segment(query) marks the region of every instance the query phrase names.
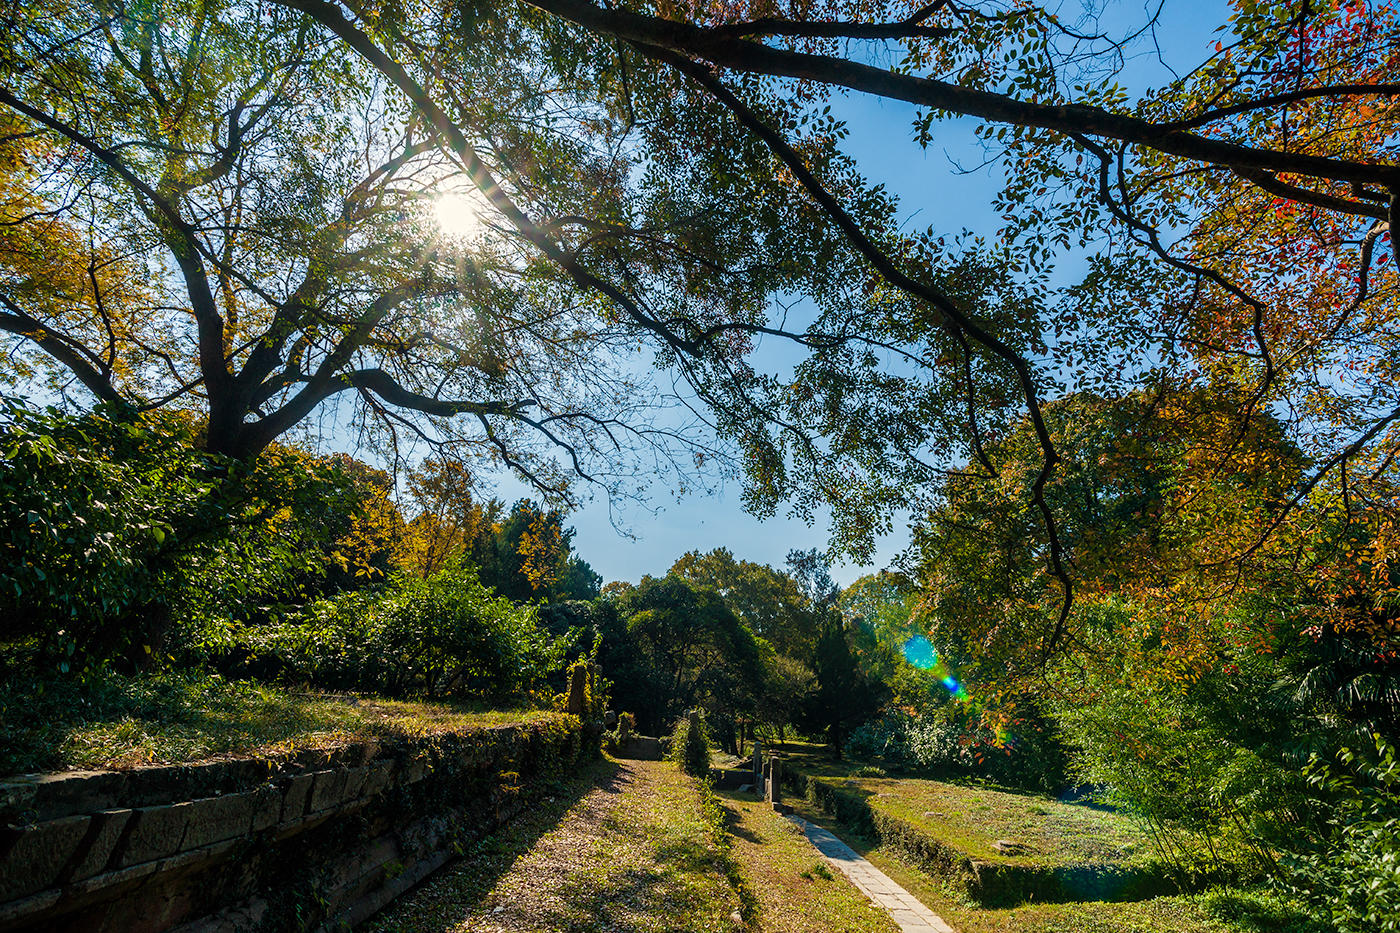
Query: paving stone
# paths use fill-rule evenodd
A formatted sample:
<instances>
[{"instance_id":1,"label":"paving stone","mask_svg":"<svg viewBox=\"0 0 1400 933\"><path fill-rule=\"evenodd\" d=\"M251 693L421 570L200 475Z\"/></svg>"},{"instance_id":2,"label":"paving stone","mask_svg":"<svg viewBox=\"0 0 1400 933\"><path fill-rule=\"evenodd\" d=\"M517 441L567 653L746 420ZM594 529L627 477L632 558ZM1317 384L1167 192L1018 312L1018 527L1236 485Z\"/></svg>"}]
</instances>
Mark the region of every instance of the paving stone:
<instances>
[{"instance_id":1,"label":"paving stone","mask_svg":"<svg viewBox=\"0 0 1400 933\"><path fill-rule=\"evenodd\" d=\"M821 854L844 874L878 906L885 910L900 927L903 933L957 933L949 925L899 885L827 830L794 816L789 816L805 833L808 839Z\"/></svg>"}]
</instances>

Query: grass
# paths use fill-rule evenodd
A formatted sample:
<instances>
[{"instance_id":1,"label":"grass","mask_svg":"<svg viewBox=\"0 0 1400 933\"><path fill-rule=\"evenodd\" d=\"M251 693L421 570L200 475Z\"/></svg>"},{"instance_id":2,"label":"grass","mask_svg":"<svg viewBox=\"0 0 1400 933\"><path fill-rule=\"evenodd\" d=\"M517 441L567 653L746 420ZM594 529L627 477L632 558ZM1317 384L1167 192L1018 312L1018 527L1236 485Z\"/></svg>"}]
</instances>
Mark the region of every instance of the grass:
<instances>
[{"instance_id":1,"label":"grass","mask_svg":"<svg viewBox=\"0 0 1400 933\"><path fill-rule=\"evenodd\" d=\"M901 819L971 857L985 861L1016 865L1126 864L1152 859L1155 853L1148 838L1131 819L1122 814L1032 796L921 779L861 778L841 782L868 795L871 806ZM1025 845L1026 851L1013 854L1000 852L994 844L1003 839Z\"/></svg>"},{"instance_id":2,"label":"grass","mask_svg":"<svg viewBox=\"0 0 1400 933\"><path fill-rule=\"evenodd\" d=\"M1262 892L1218 889L1195 895L1161 896L1138 901L1120 902L1091 901L1018 905L1014 907L986 908L967 903L941 882L905 862L898 853L879 846L864 853L868 859L962 933L1184 933L1327 933L1301 912Z\"/></svg>"},{"instance_id":3,"label":"grass","mask_svg":"<svg viewBox=\"0 0 1400 933\"><path fill-rule=\"evenodd\" d=\"M758 930L791 933L897 933L899 927L840 874L832 871L795 825L772 811L771 806L735 792L718 792L728 814L733 853L757 904Z\"/></svg>"},{"instance_id":4,"label":"grass","mask_svg":"<svg viewBox=\"0 0 1400 933\"><path fill-rule=\"evenodd\" d=\"M277 753L315 747L329 747L364 738L418 736L518 722L555 714L536 710L482 710L458 705L295 692L246 681L230 681L216 675L177 672L134 677L105 672L85 677L34 682L8 677L0 687L0 775L79 768L127 768L145 764L184 763L218 757Z\"/></svg>"},{"instance_id":5,"label":"grass","mask_svg":"<svg viewBox=\"0 0 1400 933\"><path fill-rule=\"evenodd\" d=\"M699 786L669 762L628 761L603 765L571 782L559 799L577 802L540 806L478 845L464 859L394 905L369 926L375 933L446 933L450 931L576 931L580 933L728 933L743 928L740 894L726 876L726 862ZM584 781L599 785L581 797L576 793Z\"/></svg>"},{"instance_id":6,"label":"grass","mask_svg":"<svg viewBox=\"0 0 1400 933\"><path fill-rule=\"evenodd\" d=\"M1056 903L1026 903L1009 907L989 908L970 902L955 886L920 869L897 850L850 831L799 801L795 803L801 815L834 831L864 857L962 933L1184 933L1328 933L1298 909L1262 892L1218 889L1194 895L1160 896L1137 901L1080 901Z\"/></svg>"},{"instance_id":7,"label":"grass","mask_svg":"<svg viewBox=\"0 0 1400 933\"><path fill-rule=\"evenodd\" d=\"M1066 804L1047 797L1001 790L969 783L953 783L922 778L863 776L864 766L850 762L834 762L802 749L788 754L802 772L817 776L840 791L862 797L871 807L894 816L972 858L1007 865L1050 866L1083 864L1128 865L1152 861L1156 854L1149 838L1128 815L1079 804ZM1013 854L999 851L994 844L1002 839L1022 843L1027 849Z\"/></svg>"}]
</instances>

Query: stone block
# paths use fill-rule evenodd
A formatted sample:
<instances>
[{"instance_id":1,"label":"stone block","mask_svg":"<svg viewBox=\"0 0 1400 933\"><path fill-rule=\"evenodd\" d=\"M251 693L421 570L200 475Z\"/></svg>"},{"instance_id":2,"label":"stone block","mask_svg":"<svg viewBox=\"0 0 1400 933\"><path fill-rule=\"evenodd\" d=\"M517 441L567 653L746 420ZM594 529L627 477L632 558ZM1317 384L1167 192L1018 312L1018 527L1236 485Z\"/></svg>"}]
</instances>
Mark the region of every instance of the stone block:
<instances>
[{"instance_id":1,"label":"stone block","mask_svg":"<svg viewBox=\"0 0 1400 933\"><path fill-rule=\"evenodd\" d=\"M346 780L346 771L342 769L334 769L316 773L307 813L318 813L340 803Z\"/></svg>"},{"instance_id":2,"label":"stone block","mask_svg":"<svg viewBox=\"0 0 1400 933\"><path fill-rule=\"evenodd\" d=\"M370 770L369 766L350 768L345 773L345 778L341 796L341 801L351 801L361 796L366 779Z\"/></svg>"},{"instance_id":3,"label":"stone block","mask_svg":"<svg viewBox=\"0 0 1400 933\"><path fill-rule=\"evenodd\" d=\"M86 879L103 871L107 866L134 812L129 809L105 810L93 815L91 824L86 834L82 848L63 873L62 880L65 884Z\"/></svg>"},{"instance_id":4,"label":"stone block","mask_svg":"<svg viewBox=\"0 0 1400 933\"><path fill-rule=\"evenodd\" d=\"M366 775L362 790L362 794L367 797L377 795L390 785L395 765L391 759L381 759L368 766Z\"/></svg>"},{"instance_id":5,"label":"stone block","mask_svg":"<svg viewBox=\"0 0 1400 933\"><path fill-rule=\"evenodd\" d=\"M92 819L87 816L69 816L21 828L12 828L7 832L15 834L0 864L0 901L6 901L34 893L56 885L63 868L77 855Z\"/></svg>"},{"instance_id":6,"label":"stone block","mask_svg":"<svg viewBox=\"0 0 1400 933\"><path fill-rule=\"evenodd\" d=\"M306 772L313 772L325 769L331 762L331 752L325 749L313 748L301 750L291 757L291 762Z\"/></svg>"},{"instance_id":7,"label":"stone block","mask_svg":"<svg viewBox=\"0 0 1400 933\"><path fill-rule=\"evenodd\" d=\"M35 916L46 912L56 905L63 895L60 889L50 889L22 899L0 902L0 929L8 930L14 928L40 929L34 922Z\"/></svg>"},{"instance_id":8,"label":"stone block","mask_svg":"<svg viewBox=\"0 0 1400 933\"><path fill-rule=\"evenodd\" d=\"M191 802L186 801L170 805L139 808L133 812L131 825L127 832L125 841L117 855L114 864L117 868L132 866L171 855L180 849L193 806Z\"/></svg>"},{"instance_id":9,"label":"stone block","mask_svg":"<svg viewBox=\"0 0 1400 933\"><path fill-rule=\"evenodd\" d=\"M181 845L182 850L198 848L249 833L256 802L253 791L192 801L184 838Z\"/></svg>"},{"instance_id":10,"label":"stone block","mask_svg":"<svg viewBox=\"0 0 1400 933\"><path fill-rule=\"evenodd\" d=\"M280 819L283 807L283 794L281 788L272 784L266 784L252 792L254 797L250 832L257 833L276 825Z\"/></svg>"},{"instance_id":11,"label":"stone block","mask_svg":"<svg viewBox=\"0 0 1400 933\"><path fill-rule=\"evenodd\" d=\"M80 881L76 881L63 888L64 902L72 904L81 904L112 897L124 890L129 890L140 885L143 881L158 872L161 863L158 859L101 873Z\"/></svg>"},{"instance_id":12,"label":"stone block","mask_svg":"<svg viewBox=\"0 0 1400 933\"><path fill-rule=\"evenodd\" d=\"M26 814L33 813L33 804L37 794L37 782L33 776L22 775L0 783L0 822L9 823L28 822Z\"/></svg>"},{"instance_id":13,"label":"stone block","mask_svg":"<svg viewBox=\"0 0 1400 933\"><path fill-rule=\"evenodd\" d=\"M426 757L421 756L406 761L401 769L399 784L411 784L423 779L428 771L428 761Z\"/></svg>"},{"instance_id":14,"label":"stone block","mask_svg":"<svg viewBox=\"0 0 1400 933\"><path fill-rule=\"evenodd\" d=\"M40 822L117 807L126 783L126 776L123 772L101 771L73 771L50 774L24 775L11 779L0 786L0 822Z\"/></svg>"},{"instance_id":15,"label":"stone block","mask_svg":"<svg viewBox=\"0 0 1400 933\"><path fill-rule=\"evenodd\" d=\"M283 798L283 804L280 816L280 822L284 823L298 819L305 814L307 801L310 791L315 780L315 774L298 774L288 782Z\"/></svg>"}]
</instances>

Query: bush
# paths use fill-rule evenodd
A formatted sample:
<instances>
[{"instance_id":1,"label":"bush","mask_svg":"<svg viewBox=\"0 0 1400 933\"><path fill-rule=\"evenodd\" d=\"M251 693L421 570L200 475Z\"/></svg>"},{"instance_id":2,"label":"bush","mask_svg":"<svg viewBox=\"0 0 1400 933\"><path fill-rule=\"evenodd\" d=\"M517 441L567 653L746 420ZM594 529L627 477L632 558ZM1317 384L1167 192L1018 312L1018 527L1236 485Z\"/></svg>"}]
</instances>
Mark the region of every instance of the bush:
<instances>
[{"instance_id":1,"label":"bush","mask_svg":"<svg viewBox=\"0 0 1400 933\"><path fill-rule=\"evenodd\" d=\"M1056 793L1066 785L1066 755L1053 730L1040 717L1027 712L1011 722L1010 730L993 731L977 713L954 707L946 707L918 715L896 708L854 730L844 748L845 755L858 760L876 759L901 768L938 774L982 777L1010 787Z\"/></svg>"},{"instance_id":2,"label":"bush","mask_svg":"<svg viewBox=\"0 0 1400 933\"><path fill-rule=\"evenodd\" d=\"M1340 933L1400 933L1400 765L1395 746L1375 734L1373 754L1363 754L1347 748L1337 755L1341 766L1329 765L1314 755L1308 770L1310 784L1326 798L1332 815L1330 833L1319 843L1285 858L1281 866L1281 883L1289 892L1305 901L1320 919L1331 922Z\"/></svg>"},{"instance_id":3,"label":"bush","mask_svg":"<svg viewBox=\"0 0 1400 933\"><path fill-rule=\"evenodd\" d=\"M851 772L851 776L858 778L864 777L871 778L884 778L888 776L885 769L871 765L866 765L855 769Z\"/></svg>"},{"instance_id":4,"label":"bush","mask_svg":"<svg viewBox=\"0 0 1400 933\"><path fill-rule=\"evenodd\" d=\"M685 773L698 777L708 777L710 768L710 745L700 715L697 710L690 715L679 718L669 741L669 757L678 764Z\"/></svg>"},{"instance_id":5,"label":"bush","mask_svg":"<svg viewBox=\"0 0 1400 933\"><path fill-rule=\"evenodd\" d=\"M242 663L263 675L310 683L324 688L362 690L392 696L438 696L451 694L498 699L536 688L562 659L562 643L538 629L534 607L517 605L490 592L468 566L452 566L426 579L400 578L379 593L351 593L312 604L296 622L242 629L230 642L212 646L218 654L244 657Z\"/></svg>"},{"instance_id":6,"label":"bush","mask_svg":"<svg viewBox=\"0 0 1400 933\"><path fill-rule=\"evenodd\" d=\"M617 754L626 750L633 737L635 726L635 718L633 714L624 712L618 716L616 727L612 732L606 734L604 740L606 749L612 754Z\"/></svg>"},{"instance_id":7,"label":"bush","mask_svg":"<svg viewBox=\"0 0 1400 933\"><path fill-rule=\"evenodd\" d=\"M0 410L0 642L32 641L62 672L120 656L141 667L162 656L162 644L174 620L198 616L217 602L219 613L235 612L295 575L315 568L327 536L323 513L336 508L347 486L338 472L291 450L271 450L249 465L200 451L192 423L176 414L139 413L124 406L103 405L81 416L50 409L39 413L13 400L2 400Z\"/></svg>"}]
</instances>

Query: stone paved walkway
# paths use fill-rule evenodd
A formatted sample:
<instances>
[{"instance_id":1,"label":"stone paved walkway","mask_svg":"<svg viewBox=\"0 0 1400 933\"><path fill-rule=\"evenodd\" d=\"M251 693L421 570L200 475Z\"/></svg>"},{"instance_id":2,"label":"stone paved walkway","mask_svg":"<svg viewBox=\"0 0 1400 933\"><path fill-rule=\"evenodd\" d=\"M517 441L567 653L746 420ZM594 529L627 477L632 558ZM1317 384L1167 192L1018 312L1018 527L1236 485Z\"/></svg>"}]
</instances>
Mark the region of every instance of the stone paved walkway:
<instances>
[{"instance_id":1,"label":"stone paved walkway","mask_svg":"<svg viewBox=\"0 0 1400 933\"><path fill-rule=\"evenodd\" d=\"M841 871L876 904L885 909L905 933L957 933L951 927L908 892L830 832L797 816L788 817L803 829L807 837L826 859Z\"/></svg>"}]
</instances>

